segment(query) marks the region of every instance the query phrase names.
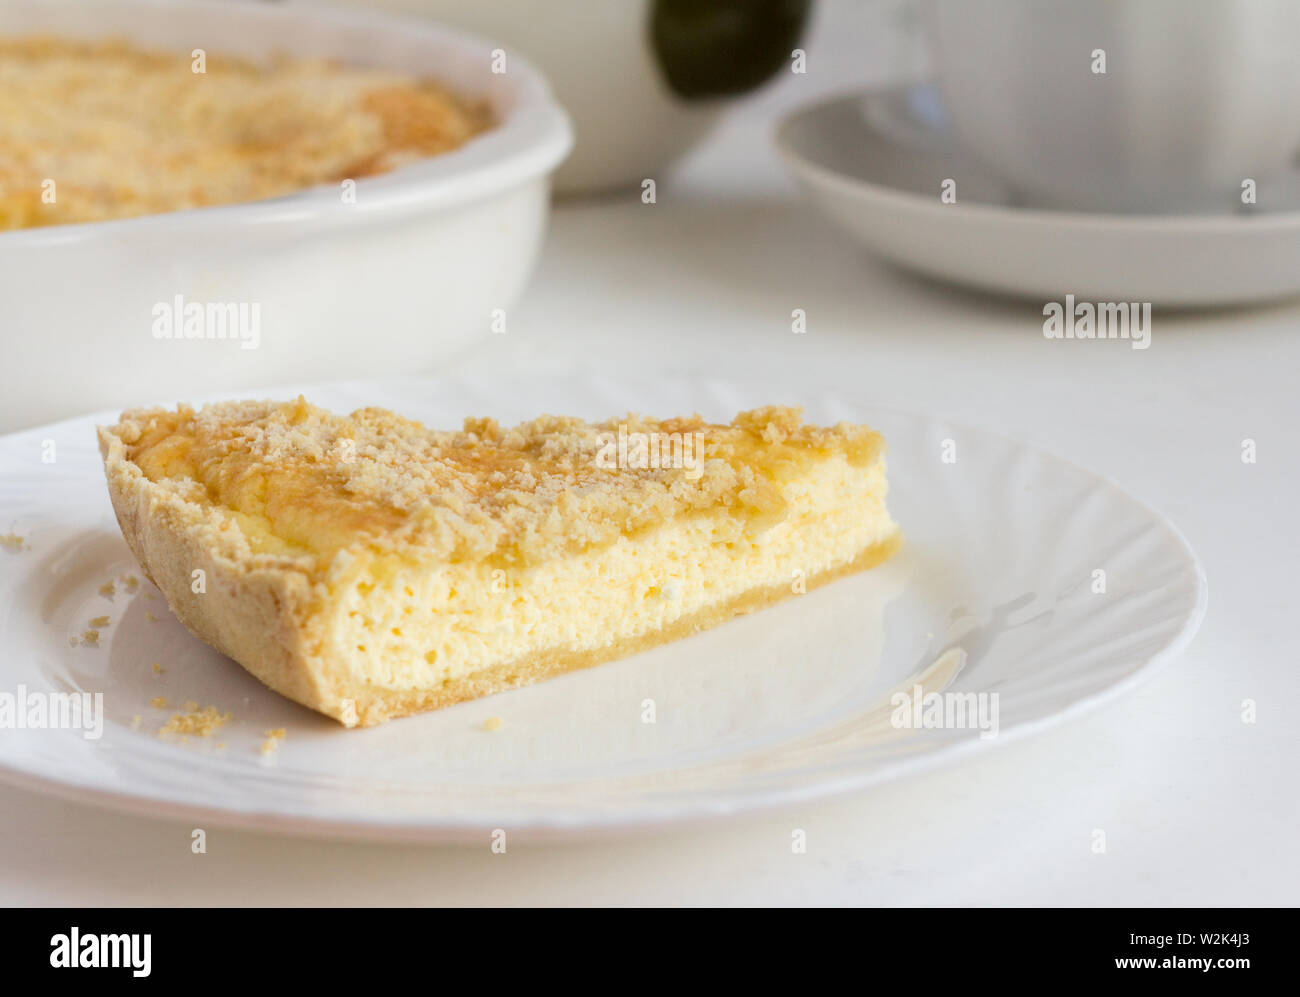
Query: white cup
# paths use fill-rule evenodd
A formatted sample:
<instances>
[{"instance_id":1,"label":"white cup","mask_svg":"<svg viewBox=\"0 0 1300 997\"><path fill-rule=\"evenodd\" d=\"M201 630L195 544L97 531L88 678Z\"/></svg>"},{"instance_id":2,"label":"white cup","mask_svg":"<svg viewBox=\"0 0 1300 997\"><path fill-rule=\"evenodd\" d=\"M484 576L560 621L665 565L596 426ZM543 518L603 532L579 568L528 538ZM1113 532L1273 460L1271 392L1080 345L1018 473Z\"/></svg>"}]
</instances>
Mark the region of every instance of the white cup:
<instances>
[{"instance_id":1,"label":"white cup","mask_svg":"<svg viewBox=\"0 0 1300 997\"><path fill-rule=\"evenodd\" d=\"M921 0L936 70L952 121L963 145L1030 203L1045 207L1078 210L1158 213L1233 207L1253 180L1258 188L1292 163L1300 146L1300 0Z\"/></svg>"}]
</instances>

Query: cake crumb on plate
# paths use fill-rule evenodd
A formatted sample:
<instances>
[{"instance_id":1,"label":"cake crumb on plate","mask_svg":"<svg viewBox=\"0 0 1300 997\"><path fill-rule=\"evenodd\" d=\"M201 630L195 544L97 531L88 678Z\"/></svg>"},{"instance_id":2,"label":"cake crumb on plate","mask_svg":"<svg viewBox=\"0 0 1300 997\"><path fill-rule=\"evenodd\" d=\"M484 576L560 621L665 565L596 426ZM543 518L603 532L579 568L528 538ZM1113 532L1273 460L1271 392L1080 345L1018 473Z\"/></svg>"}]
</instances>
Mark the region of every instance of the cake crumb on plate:
<instances>
[{"instance_id":1,"label":"cake crumb on plate","mask_svg":"<svg viewBox=\"0 0 1300 997\"><path fill-rule=\"evenodd\" d=\"M265 731L266 739L261 743L260 752L263 756L271 754L278 748L280 743L286 736L286 732L285 728L276 728Z\"/></svg>"},{"instance_id":2,"label":"cake crumb on plate","mask_svg":"<svg viewBox=\"0 0 1300 997\"><path fill-rule=\"evenodd\" d=\"M196 704L184 714L178 713L173 715L160 731L160 735L176 734L181 735L195 735L201 737L207 737L228 722L233 717L229 712L224 713L214 706L198 709Z\"/></svg>"}]
</instances>

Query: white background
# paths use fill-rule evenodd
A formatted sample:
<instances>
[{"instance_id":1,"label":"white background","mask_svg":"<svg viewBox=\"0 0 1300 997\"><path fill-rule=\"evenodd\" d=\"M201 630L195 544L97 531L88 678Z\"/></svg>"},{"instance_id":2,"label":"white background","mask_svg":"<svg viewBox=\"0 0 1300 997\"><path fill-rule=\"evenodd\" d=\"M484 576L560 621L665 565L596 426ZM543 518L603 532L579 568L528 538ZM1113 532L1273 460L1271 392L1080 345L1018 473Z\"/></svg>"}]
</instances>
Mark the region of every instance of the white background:
<instances>
[{"instance_id":1,"label":"white background","mask_svg":"<svg viewBox=\"0 0 1300 997\"><path fill-rule=\"evenodd\" d=\"M823 3L808 44L809 74L786 78L736 109L647 207L634 194L560 206L538 273L503 336L489 337L449 368L585 368L786 378L793 398L833 386L893 407L937 411L1016 436L1102 472L1175 520L1203 559L1210 582L1210 612L1190 651L1122 701L1052 733L994 749L960 766L833 804L654 837L509 850L349 845L209 829L207 855L191 854L189 825L124 817L0 786L0 904L594 903L1121 904L1280 904L1300 901L1300 867L1293 844L1298 823L1300 648L1295 626L1300 414L1300 305L1155 316L1153 346L1143 353L1123 342L1045 341L1040 304L990 299L919 281L869 260L808 209L782 174L769 142L775 116L810 99L918 69L917 56L892 4ZM789 332L793 308L808 312L808 335ZM806 829L808 853L791 854L790 834ZM1258 464L1239 459L1245 437L1257 441ZM1240 720L1246 699L1257 702L1257 723ZM1106 853L1091 850L1096 829L1106 832Z\"/></svg>"}]
</instances>

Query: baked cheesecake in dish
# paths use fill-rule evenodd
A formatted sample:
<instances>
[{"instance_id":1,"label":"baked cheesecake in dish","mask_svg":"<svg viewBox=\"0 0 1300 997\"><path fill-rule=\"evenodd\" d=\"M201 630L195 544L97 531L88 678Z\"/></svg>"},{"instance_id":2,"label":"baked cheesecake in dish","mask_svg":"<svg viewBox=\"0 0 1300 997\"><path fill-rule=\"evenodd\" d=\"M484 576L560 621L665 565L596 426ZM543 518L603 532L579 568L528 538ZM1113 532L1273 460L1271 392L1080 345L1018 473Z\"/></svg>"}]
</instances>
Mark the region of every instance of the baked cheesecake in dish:
<instances>
[{"instance_id":1,"label":"baked cheesecake in dish","mask_svg":"<svg viewBox=\"0 0 1300 997\"><path fill-rule=\"evenodd\" d=\"M436 431L379 408L333 415L300 399L288 402L242 402L132 410L98 433L111 499L127 544L185 626L275 690L348 726L369 725L545 679L681 637L886 559L899 544L899 529L886 509L885 441L865 426L807 426L797 409L770 407L741 413L729 424L709 424L697 416L658 421L634 415L599 423L547 415L509 429L490 419L467 419L460 431Z\"/></svg>"},{"instance_id":2,"label":"baked cheesecake in dish","mask_svg":"<svg viewBox=\"0 0 1300 997\"><path fill-rule=\"evenodd\" d=\"M278 59L264 66L216 52L145 50L120 41L86 42L44 37L0 38L0 230L107 220L276 197L314 186L384 173L413 160L453 150L491 124L485 107L452 94L430 82L394 72L346 66L331 61Z\"/></svg>"}]
</instances>

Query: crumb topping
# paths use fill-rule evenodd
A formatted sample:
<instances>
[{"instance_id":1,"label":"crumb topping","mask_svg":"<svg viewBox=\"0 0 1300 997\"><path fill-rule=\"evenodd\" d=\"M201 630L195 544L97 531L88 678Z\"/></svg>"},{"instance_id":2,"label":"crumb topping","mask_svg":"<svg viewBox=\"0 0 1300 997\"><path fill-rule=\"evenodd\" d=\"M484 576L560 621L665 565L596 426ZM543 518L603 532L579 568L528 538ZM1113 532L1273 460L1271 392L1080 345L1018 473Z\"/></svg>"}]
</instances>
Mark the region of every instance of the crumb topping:
<instances>
[{"instance_id":1,"label":"crumb topping","mask_svg":"<svg viewBox=\"0 0 1300 997\"><path fill-rule=\"evenodd\" d=\"M347 67L329 61L280 59L265 66L207 51L202 73L194 71L192 49L149 51L121 41L86 42L44 37L0 39L0 230L118 218L274 197L324 183L385 172L414 159L453 150L489 125L487 111L430 84L387 71Z\"/></svg>"},{"instance_id":2,"label":"crumb topping","mask_svg":"<svg viewBox=\"0 0 1300 997\"><path fill-rule=\"evenodd\" d=\"M150 481L210 511L217 530L242 538L253 554L298 558L308 570L324 569L339 554L392 553L433 561L491 560L523 565L610 542L675 518L722 507L760 527L780 521L786 509L780 486L816 460L839 454L856 466L866 466L883 454L883 439L865 427L845 424L826 429L805 424L798 409L771 407L741 413L729 424L711 424L696 416L658 421L634 414L596 424L549 414L507 430L490 419L466 419L461 431L437 431L379 408L367 408L339 417L299 399L288 403L252 402L128 411L109 433L124 441L127 456ZM697 440L697 454L672 466L651 466L618 456L619 439L638 435L663 441Z\"/></svg>"}]
</instances>

